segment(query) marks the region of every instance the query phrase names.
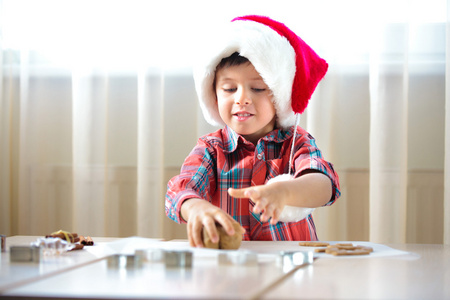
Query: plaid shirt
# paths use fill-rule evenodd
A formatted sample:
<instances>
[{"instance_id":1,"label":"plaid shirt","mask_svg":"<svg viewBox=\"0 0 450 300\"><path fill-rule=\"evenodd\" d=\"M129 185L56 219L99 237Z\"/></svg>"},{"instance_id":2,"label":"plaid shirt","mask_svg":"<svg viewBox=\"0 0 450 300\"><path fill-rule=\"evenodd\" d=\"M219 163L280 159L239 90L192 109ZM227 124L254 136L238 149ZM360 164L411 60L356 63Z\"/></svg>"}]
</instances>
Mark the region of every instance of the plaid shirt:
<instances>
[{"instance_id":1,"label":"plaid shirt","mask_svg":"<svg viewBox=\"0 0 450 300\"><path fill-rule=\"evenodd\" d=\"M280 174L288 173L290 152L293 130L275 130L259 140L256 146L247 141L227 126L226 127L199 139L196 146L186 159L179 175L169 180L165 203L165 211L167 216L178 223L185 223L180 214L182 202L191 198L199 198L204 199L219 207L230 215L246 229L243 240L318 240L313 219L311 215L301 221L287 223L279 222L275 225L260 222L260 215L252 212L254 204L250 199L236 199L229 196L227 192L228 188L242 188L264 184L270 179ZM291 173L298 177L306 170L313 169L326 174L331 180L333 188L332 199L325 205L331 205L340 196L338 175L334 170L332 164L324 160L312 136L299 126L295 142L294 169Z\"/></svg>"}]
</instances>

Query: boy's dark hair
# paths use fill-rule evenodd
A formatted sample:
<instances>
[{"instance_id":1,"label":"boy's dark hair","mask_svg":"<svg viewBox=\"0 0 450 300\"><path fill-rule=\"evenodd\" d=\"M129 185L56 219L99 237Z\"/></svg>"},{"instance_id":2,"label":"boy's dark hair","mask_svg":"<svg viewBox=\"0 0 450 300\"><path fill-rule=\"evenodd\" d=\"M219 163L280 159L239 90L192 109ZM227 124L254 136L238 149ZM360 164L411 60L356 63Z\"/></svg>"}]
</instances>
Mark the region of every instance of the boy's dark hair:
<instances>
[{"instance_id":1,"label":"boy's dark hair","mask_svg":"<svg viewBox=\"0 0 450 300\"><path fill-rule=\"evenodd\" d=\"M245 57L240 55L239 52L234 52L233 54L228 57L222 59L220 63L218 64L216 68L216 72L221 69L226 67L237 66L238 66L246 63L250 61Z\"/></svg>"},{"instance_id":2,"label":"boy's dark hair","mask_svg":"<svg viewBox=\"0 0 450 300\"><path fill-rule=\"evenodd\" d=\"M218 65L217 66L215 71L216 73L223 68L234 66L237 66L250 62L247 58L240 55L239 52L234 52L233 54L228 57L222 59ZM213 86L213 90L216 85L216 78L214 76Z\"/></svg>"}]
</instances>

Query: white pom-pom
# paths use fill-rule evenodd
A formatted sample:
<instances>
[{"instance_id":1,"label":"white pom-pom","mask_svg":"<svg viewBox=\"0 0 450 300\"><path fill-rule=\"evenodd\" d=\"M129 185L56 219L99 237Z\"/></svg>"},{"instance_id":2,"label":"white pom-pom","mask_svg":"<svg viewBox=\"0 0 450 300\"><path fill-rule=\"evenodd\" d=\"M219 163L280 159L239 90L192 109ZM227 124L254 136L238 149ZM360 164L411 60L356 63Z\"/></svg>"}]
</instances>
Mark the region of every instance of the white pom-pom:
<instances>
[{"instance_id":1,"label":"white pom-pom","mask_svg":"<svg viewBox=\"0 0 450 300\"><path fill-rule=\"evenodd\" d=\"M279 220L281 222L297 222L309 216L314 210L314 208L309 208L290 206L286 205L280 215ZM290 180L294 178L292 175L288 174L282 174L270 179L266 184L270 184L274 182L285 181Z\"/></svg>"},{"instance_id":2,"label":"white pom-pom","mask_svg":"<svg viewBox=\"0 0 450 300\"><path fill-rule=\"evenodd\" d=\"M306 218L314 211L314 208L295 207L286 205L280 215L279 220L281 222L297 222Z\"/></svg>"}]
</instances>

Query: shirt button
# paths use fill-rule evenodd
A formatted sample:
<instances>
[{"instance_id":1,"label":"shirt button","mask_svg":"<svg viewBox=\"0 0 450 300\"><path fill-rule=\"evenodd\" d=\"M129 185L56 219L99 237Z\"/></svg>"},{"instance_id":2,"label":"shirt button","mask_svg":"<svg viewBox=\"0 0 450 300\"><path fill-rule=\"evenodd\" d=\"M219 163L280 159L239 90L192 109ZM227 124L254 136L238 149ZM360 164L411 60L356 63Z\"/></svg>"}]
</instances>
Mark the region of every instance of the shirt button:
<instances>
[{"instance_id":1,"label":"shirt button","mask_svg":"<svg viewBox=\"0 0 450 300\"><path fill-rule=\"evenodd\" d=\"M263 154L261 153L260 152L257 156L257 157L260 161L263 157Z\"/></svg>"}]
</instances>

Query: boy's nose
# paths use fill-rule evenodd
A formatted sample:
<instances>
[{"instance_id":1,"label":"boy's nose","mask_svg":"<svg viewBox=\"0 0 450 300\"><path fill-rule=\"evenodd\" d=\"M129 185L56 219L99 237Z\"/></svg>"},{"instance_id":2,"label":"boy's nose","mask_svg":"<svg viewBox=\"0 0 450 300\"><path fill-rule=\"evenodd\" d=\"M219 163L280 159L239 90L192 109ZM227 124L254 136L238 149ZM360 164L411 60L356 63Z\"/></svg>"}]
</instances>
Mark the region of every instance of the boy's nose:
<instances>
[{"instance_id":1,"label":"boy's nose","mask_svg":"<svg viewBox=\"0 0 450 300\"><path fill-rule=\"evenodd\" d=\"M237 104L243 105L247 105L251 103L251 97L243 90L239 91L241 92L236 93L235 102Z\"/></svg>"}]
</instances>

